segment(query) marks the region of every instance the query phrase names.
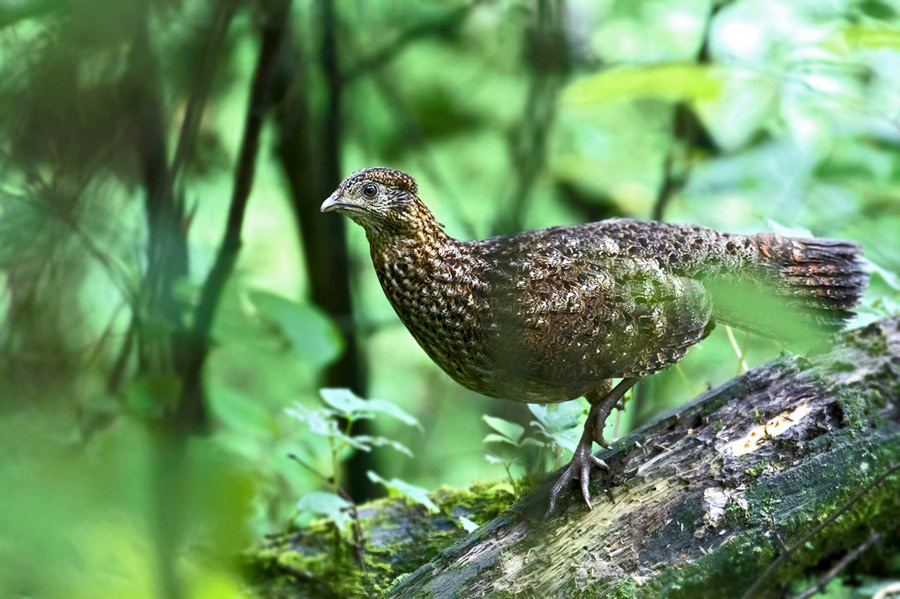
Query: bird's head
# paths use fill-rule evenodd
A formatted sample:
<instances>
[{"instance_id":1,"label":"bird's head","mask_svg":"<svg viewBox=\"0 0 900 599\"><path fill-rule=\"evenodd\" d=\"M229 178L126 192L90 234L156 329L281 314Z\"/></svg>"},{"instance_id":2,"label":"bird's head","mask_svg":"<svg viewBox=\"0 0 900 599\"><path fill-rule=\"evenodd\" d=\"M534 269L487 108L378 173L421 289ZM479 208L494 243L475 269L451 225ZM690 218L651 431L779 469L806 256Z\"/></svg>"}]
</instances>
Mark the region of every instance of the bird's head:
<instances>
[{"instance_id":1,"label":"bird's head","mask_svg":"<svg viewBox=\"0 0 900 599\"><path fill-rule=\"evenodd\" d=\"M423 229L437 224L432 215L417 196L417 186L413 177L399 171L383 167L376 167L358 171L345 178L331 196L322 203L321 212L335 211L343 213L365 229L370 239L388 236L412 236Z\"/></svg>"}]
</instances>

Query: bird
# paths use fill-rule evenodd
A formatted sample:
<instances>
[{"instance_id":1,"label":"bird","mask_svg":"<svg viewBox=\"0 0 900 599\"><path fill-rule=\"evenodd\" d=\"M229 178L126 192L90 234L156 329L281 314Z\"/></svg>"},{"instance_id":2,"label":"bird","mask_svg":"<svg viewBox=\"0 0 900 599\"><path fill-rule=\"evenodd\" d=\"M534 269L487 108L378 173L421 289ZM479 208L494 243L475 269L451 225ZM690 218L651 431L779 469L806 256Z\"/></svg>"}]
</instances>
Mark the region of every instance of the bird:
<instances>
[{"instance_id":1,"label":"bird","mask_svg":"<svg viewBox=\"0 0 900 599\"><path fill-rule=\"evenodd\" d=\"M549 492L549 515L574 478L589 509L591 468L610 469L592 450L594 442L609 448L602 431L612 408L622 408L626 392L640 379L675 364L719 322L787 342L809 342L829 337L850 319L867 283L860 245L847 241L766 233L747 235L725 233L695 225L616 218L590 223L551 227L471 241L452 238L420 198L414 177L387 167L373 167L351 173L321 205L321 212L340 212L364 229L378 281L397 315L427 355L458 384L486 396L545 405L584 397L591 406L573 457Z\"/></svg>"}]
</instances>

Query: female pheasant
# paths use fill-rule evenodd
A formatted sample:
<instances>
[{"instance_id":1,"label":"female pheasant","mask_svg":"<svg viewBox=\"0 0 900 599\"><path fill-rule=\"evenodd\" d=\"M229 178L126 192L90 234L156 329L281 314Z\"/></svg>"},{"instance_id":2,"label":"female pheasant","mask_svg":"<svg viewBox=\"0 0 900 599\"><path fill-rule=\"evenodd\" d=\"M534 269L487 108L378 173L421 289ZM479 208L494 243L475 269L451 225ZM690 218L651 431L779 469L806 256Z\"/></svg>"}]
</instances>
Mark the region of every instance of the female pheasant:
<instances>
[{"instance_id":1,"label":"female pheasant","mask_svg":"<svg viewBox=\"0 0 900 599\"><path fill-rule=\"evenodd\" d=\"M789 341L839 329L857 303L868 278L860 271L860 246L840 240L788 238L772 234L742 235L722 233L699 226L617 219L579 225L554 227L476 241L461 241L448 236L418 196L416 181L405 173L380 167L355 172L321 205L322 212L339 211L365 229L378 279L397 314L429 357L461 385L488 396L537 403L560 402L584 396L592 405L576 452L550 494L550 513L569 480L577 477L585 501L590 508L588 484L591 466L609 467L592 453L592 441L607 447L601 431L610 412L640 378L676 363L719 322Z\"/></svg>"}]
</instances>

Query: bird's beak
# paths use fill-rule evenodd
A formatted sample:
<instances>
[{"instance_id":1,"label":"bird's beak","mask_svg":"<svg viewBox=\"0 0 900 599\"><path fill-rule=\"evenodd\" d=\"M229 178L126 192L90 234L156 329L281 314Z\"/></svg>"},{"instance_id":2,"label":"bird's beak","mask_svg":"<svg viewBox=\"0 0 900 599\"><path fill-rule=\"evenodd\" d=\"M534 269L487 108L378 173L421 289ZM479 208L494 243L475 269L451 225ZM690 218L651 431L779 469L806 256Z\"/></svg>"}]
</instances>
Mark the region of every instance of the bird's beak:
<instances>
[{"instance_id":1,"label":"bird's beak","mask_svg":"<svg viewBox=\"0 0 900 599\"><path fill-rule=\"evenodd\" d=\"M324 213L337 210L342 204L339 200L340 199L336 191L324 201L321 206L320 211Z\"/></svg>"}]
</instances>

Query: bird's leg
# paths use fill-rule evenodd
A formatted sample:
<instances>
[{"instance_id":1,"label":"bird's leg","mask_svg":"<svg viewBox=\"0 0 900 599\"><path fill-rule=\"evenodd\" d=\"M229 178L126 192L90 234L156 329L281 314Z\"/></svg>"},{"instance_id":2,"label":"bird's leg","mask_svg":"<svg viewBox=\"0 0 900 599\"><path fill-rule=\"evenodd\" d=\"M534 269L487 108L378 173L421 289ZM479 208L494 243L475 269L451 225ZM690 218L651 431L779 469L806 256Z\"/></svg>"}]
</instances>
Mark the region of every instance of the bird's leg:
<instances>
[{"instance_id":1,"label":"bird's leg","mask_svg":"<svg viewBox=\"0 0 900 599\"><path fill-rule=\"evenodd\" d=\"M579 479L582 495L589 509L591 509L589 487L588 489L591 465L595 465L608 471L610 467L603 461L592 454L592 443L596 442L604 447L609 447L602 434L606 419L613 407L617 406L628 389L639 380L635 377L624 379L610 391L602 395L590 393L586 396L591 406L580 440L577 446L572 459L550 491L550 498L547 516L554 511L558 499L571 479Z\"/></svg>"},{"instance_id":2,"label":"bird's leg","mask_svg":"<svg viewBox=\"0 0 900 599\"><path fill-rule=\"evenodd\" d=\"M624 409L624 394L638 381L637 377L623 379L616 387L606 393L598 392L587 393L586 398L591 403L591 408L588 418L594 418L593 431L593 441L602 447L609 448L609 443L602 437L606 421L613 408Z\"/></svg>"}]
</instances>

